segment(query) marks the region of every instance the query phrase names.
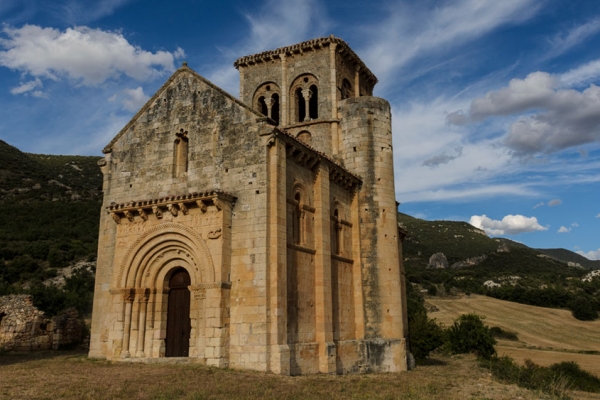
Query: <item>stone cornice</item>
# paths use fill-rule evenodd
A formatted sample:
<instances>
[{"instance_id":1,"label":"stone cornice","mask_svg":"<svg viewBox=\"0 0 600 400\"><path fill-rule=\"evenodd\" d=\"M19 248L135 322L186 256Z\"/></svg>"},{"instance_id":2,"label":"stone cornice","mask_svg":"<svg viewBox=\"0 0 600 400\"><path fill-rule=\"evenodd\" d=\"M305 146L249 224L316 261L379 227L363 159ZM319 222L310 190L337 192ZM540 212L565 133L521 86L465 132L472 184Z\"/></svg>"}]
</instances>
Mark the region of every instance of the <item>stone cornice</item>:
<instances>
[{"instance_id":1,"label":"stone cornice","mask_svg":"<svg viewBox=\"0 0 600 400\"><path fill-rule=\"evenodd\" d=\"M106 208L107 213L111 214L116 223L120 223L121 219L126 218L132 222L136 214L144 220L148 220L148 215L154 214L158 219L162 218L164 212L169 212L175 217L180 212L187 216L190 207L198 207L204 214L207 206L212 204L220 211L224 206L233 207L237 199L236 197L226 192L219 190L213 190L211 191L181 195L173 195L157 199L133 201L119 204L114 203Z\"/></svg>"},{"instance_id":2,"label":"stone cornice","mask_svg":"<svg viewBox=\"0 0 600 400\"><path fill-rule=\"evenodd\" d=\"M336 52L347 55L359 68L360 72L364 74L374 85L379 81L360 58L349 46L345 41L332 35L328 37L318 38L288 46L283 47L268 51L242 57L238 59L234 62L234 67L238 69L241 66L246 66L263 62L268 62L279 58L280 55L286 55L302 54L306 51L313 51L317 49L328 47L331 44L337 44Z\"/></svg>"}]
</instances>

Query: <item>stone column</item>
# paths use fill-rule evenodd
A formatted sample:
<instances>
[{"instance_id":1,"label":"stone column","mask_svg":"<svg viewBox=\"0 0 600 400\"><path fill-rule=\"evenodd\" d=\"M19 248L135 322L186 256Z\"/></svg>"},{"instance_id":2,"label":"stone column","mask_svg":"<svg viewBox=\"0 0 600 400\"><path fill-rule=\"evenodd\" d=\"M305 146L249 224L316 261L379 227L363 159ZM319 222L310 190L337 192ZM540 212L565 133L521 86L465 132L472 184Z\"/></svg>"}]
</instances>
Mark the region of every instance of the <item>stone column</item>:
<instances>
[{"instance_id":1,"label":"stone column","mask_svg":"<svg viewBox=\"0 0 600 400\"><path fill-rule=\"evenodd\" d=\"M288 95L289 87L288 89L287 68L287 60L285 54L280 54L279 56L281 60L281 80L282 84L281 89L281 103L280 122L281 126L286 126L288 123L288 118L289 112L287 104L288 104Z\"/></svg>"},{"instance_id":2,"label":"stone column","mask_svg":"<svg viewBox=\"0 0 600 400\"><path fill-rule=\"evenodd\" d=\"M274 104L274 100L270 97L266 98L265 96L265 104L267 107L267 113L268 118L272 118L272 105Z\"/></svg>"},{"instance_id":3,"label":"stone column","mask_svg":"<svg viewBox=\"0 0 600 400\"><path fill-rule=\"evenodd\" d=\"M312 96L312 91L309 90L311 89L303 89L301 92L305 102L305 115L304 120L305 122L310 121L310 99Z\"/></svg>"},{"instance_id":4,"label":"stone column","mask_svg":"<svg viewBox=\"0 0 600 400\"><path fill-rule=\"evenodd\" d=\"M146 321L146 315L148 302L150 293L149 289L142 289L138 291L139 295L139 314L138 333L137 346L136 357L141 358L145 357L144 349L145 351L145 343Z\"/></svg>"},{"instance_id":5,"label":"stone column","mask_svg":"<svg viewBox=\"0 0 600 400\"><path fill-rule=\"evenodd\" d=\"M132 306L135 296L135 292L131 289L125 291L123 295L123 299L125 303L124 321L123 334L123 342L122 347L121 358L128 358L131 356L129 351L130 341L131 320L132 316Z\"/></svg>"},{"instance_id":6,"label":"stone column","mask_svg":"<svg viewBox=\"0 0 600 400\"><path fill-rule=\"evenodd\" d=\"M268 221L268 253L267 284L268 310L267 315L268 333L268 369L277 374L290 375L290 350L287 341L287 257L286 236L287 224L286 201L286 155L285 144L275 139L269 148L267 215Z\"/></svg>"},{"instance_id":7,"label":"stone column","mask_svg":"<svg viewBox=\"0 0 600 400\"><path fill-rule=\"evenodd\" d=\"M337 82L336 59L336 50L337 44L332 42L329 46L330 54L330 84L331 90L330 94L331 98L331 118L333 121L331 124L331 137L333 157L337 156L340 150L340 140L338 130L338 125L336 121L338 117L337 103L338 105L337 96Z\"/></svg>"},{"instance_id":8,"label":"stone column","mask_svg":"<svg viewBox=\"0 0 600 400\"><path fill-rule=\"evenodd\" d=\"M326 165L320 164L314 188L314 197L316 208L314 225L316 250L315 259L315 303L316 325L316 339L318 343L319 361L319 373L336 373L336 347L333 341L333 325L331 263L331 253L330 206L329 169Z\"/></svg>"}]
</instances>

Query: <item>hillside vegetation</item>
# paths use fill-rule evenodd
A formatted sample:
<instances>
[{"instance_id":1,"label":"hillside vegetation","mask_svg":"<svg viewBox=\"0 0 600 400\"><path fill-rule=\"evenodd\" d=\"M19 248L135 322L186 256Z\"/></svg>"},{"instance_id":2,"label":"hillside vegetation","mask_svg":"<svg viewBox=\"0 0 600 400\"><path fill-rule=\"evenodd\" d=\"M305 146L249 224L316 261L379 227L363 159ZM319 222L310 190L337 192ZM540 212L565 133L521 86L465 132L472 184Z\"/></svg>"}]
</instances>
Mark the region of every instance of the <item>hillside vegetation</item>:
<instances>
[{"instance_id":1,"label":"hillside vegetation","mask_svg":"<svg viewBox=\"0 0 600 400\"><path fill-rule=\"evenodd\" d=\"M600 279L581 280L591 271L587 268L600 267L600 261L589 261L583 266L577 254L564 249L550 250L546 253L506 239L491 239L482 231L464 222L442 221L426 221L399 213L399 221L409 234L402 247L408 281L432 295L446 296L461 293L477 293L511 301L539 306L571 309L574 315L583 320L595 319L600 308Z\"/></svg>"},{"instance_id":2,"label":"hillside vegetation","mask_svg":"<svg viewBox=\"0 0 600 400\"><path fill-rule=\"evenodd\" d=\"M67 290L45 286L41 282L59 274L63 268L79 260L94 260L97 250L98 224L101 201L102 176L97 164L99 157L40 155L24 153L0 140L0 205L3 211L0 215L0 295L12 293L32 293L38 306L51 314L66 306L75 305L84 313L90 311L94 277L90 271L78 271L67 283Z\"/></svg>"}]
</instances>

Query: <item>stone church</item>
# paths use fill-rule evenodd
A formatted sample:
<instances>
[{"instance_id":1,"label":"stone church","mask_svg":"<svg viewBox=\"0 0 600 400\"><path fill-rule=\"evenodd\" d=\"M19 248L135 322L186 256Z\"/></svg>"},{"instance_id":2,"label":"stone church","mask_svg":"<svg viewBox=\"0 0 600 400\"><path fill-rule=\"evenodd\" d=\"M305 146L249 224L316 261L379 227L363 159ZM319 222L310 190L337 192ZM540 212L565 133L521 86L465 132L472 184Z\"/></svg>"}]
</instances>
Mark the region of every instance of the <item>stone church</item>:
<instances>
[{"instance_id":1,"label":"stone church","mask_svg":"<svg viewBox=\"0 0 600 400\"><path fill-rule=\"evenodd\" d=\"M186 358L207 365L268 371L280 374L343 373L367 371L399 371L407 369L407 328L402 247L403 232L398 227L394 183L390 103L371 94L378 79L344 41L332 35L240 58L233 64L240 72L240 99L230 95L183 64L103 150L105 157L99 162L103 175L104 202L101 216L95 292L89 357L120 359Z\"/></svg>"}]
</instances>

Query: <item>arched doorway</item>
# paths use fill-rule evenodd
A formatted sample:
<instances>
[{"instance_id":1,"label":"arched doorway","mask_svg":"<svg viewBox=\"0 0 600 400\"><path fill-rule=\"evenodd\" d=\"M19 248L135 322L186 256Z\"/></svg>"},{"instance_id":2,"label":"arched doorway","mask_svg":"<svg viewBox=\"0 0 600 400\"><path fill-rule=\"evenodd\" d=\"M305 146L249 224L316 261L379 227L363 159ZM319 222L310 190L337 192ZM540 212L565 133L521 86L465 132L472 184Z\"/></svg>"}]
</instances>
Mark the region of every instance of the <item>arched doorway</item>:
<instances>
[{"instance_id":1,"label":"arched doorway","mask_svg":"<svg viewBox=\"0 0 600 400\"><path fill-rule=\"evenodd\" d=\"M169 281L167 324L166 344L165 353L165 357L189 357L189 347L191 326L190 317L190 292L188 287L191 283L189 273L183 268L178 268L173 273Z\"/></svg>"}]
</instances>

